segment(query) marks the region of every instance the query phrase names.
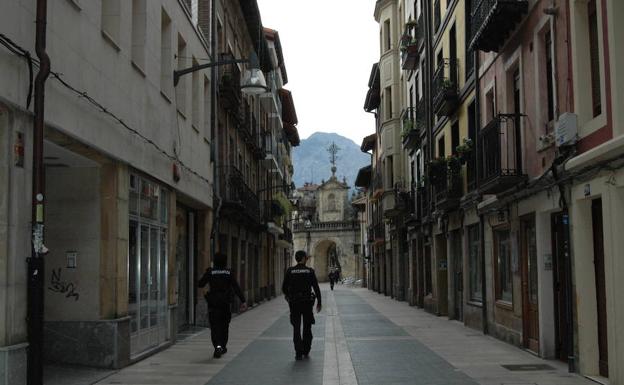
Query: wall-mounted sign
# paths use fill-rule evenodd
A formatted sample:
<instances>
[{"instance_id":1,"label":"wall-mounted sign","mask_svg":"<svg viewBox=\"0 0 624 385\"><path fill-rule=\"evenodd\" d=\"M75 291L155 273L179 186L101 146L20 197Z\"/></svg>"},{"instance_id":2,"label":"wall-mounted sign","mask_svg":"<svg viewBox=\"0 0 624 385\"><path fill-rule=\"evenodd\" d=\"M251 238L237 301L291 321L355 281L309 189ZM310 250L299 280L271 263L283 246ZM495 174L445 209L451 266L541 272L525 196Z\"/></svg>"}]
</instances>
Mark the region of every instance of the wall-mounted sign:
<instances>
[{"instance_id":1,"label":"wall-mounted sign","mask_svg":"<svg viewBox=\"0 0 624 385\"><path fill-rule=\"evenodd\" d=\"M75 251L67 251L66 254L67 264L67 268L76 268L77 264L77 257L78 253Z\"/></svg>"}]
</instances>

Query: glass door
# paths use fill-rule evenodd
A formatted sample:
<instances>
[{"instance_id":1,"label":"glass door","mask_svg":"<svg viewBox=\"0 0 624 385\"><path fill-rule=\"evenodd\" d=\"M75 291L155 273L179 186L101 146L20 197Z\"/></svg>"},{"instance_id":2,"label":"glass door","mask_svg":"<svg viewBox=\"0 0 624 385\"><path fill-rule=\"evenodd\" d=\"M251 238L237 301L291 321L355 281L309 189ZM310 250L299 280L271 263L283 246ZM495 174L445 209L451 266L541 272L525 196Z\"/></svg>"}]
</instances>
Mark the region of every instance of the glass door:
<instances>
[{"instance_id":1,"label":"glass door","mask_svg":"<svg viewBox=\"0 0 624 385\"><path fill-rule=\"evenodd\" d=\"M160 345L168 339L167 276L167 224L168 218L167 199L168 193L155 184L132 174L130 184L130 205L128 263L128 314L130 318L131 355L135 355Z\"/></svg>"}]
</instances>

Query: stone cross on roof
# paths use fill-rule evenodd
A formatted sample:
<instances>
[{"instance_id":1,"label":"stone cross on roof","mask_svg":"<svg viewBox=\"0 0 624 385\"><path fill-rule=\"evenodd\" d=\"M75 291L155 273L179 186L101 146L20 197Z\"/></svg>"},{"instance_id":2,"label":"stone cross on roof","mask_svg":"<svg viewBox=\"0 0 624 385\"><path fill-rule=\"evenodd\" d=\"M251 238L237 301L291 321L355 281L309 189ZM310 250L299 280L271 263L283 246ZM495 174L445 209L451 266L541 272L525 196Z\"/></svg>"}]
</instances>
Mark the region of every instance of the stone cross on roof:
<instances>
[{"instance_id":1,"label":"stone cross on roof","mask_svg":"<svg viewBox=\"0 0 624 385\"><path fill-rule=\"evenodd\" d=\"M331 172L332 170L332 178L335 178L335 173L337 169L336 166L336 162L338 158L337 153L342 149L336 145L335 142L331 142L333 143L327 148L327 150L330 155L330 161L332 165Z\"/></svg>"}]
</instances>

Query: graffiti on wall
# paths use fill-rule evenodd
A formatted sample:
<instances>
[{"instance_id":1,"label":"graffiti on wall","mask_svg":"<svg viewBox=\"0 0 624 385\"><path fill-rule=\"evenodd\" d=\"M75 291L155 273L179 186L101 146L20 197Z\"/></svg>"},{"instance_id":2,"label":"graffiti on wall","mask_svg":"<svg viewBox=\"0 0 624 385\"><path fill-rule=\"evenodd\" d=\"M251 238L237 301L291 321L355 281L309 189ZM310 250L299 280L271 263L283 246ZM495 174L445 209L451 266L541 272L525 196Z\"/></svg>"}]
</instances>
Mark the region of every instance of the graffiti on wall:
<instances>
[{"instance_id":1,"label":"graffiti on wall","mask_svg":"<svg viewBox=\"0 0 624 385\"><path fill-rule=\"evenodd\" d=\"M56 293L65 294L65 298L73 298L76 302L80 296L74 283L61 280L61 268L52 269L52 273L50 283L48 290Z\"/></svg>"}]
</instances>

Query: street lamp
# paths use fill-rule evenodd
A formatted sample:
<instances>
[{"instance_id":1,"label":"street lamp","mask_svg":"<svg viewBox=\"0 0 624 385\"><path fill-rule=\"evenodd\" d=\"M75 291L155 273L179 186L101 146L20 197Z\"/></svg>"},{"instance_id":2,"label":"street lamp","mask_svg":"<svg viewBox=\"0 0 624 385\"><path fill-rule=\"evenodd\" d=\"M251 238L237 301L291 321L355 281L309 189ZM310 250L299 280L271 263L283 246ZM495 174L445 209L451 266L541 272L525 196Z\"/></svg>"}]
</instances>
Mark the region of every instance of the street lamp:
<instances>
[{"instance_id":1,"label":"street lamp","mask_svg":"<svg viewBox=\"0 0 624 385\"><path fill-rule=\"evenodd\" d=\"M249 68L245 70L245 71L241 80L241 90L244 94L249 95L257 95L262 94L268 91L268 89L264 75L260 67L257 55L253 51L248 61L249 63Z\"/></svg>"},{"instance_id":2,"label":"street lamp","mask_svg":"<svg viewBox=\"0 0 624 385\"><path fill-rule=\"evenodd\" d=\"M255 52L252 52L249 59L239 59L225 60L198 65L179 70L174 70L173 77L175 87L178 83L181 76L204 69L218 66L242 63L249 63L249 68L245 70L243 77L241 79L240 87L242 92L248 95L256 95L264 93L268 91L265 78L260 67L258 58Z\"/></svg>"}]
</instances>

